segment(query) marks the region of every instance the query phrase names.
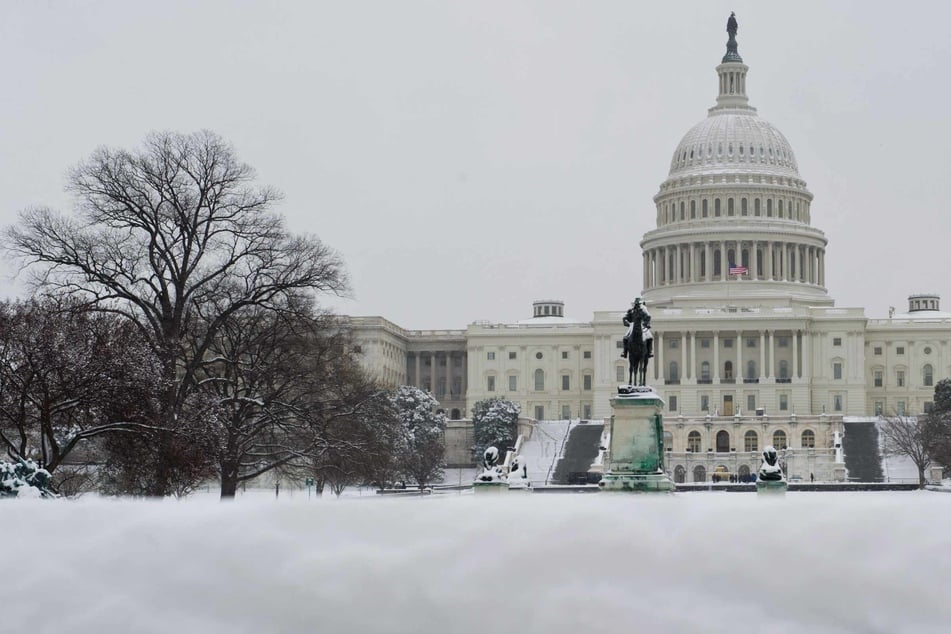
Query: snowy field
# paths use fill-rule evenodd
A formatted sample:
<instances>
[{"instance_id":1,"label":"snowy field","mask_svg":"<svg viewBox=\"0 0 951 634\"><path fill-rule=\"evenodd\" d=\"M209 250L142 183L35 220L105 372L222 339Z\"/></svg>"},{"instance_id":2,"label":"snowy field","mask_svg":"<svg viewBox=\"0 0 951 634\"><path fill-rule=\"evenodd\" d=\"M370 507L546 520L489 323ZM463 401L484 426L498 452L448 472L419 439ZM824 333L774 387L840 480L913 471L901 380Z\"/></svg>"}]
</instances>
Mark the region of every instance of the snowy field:
<instances>
[{"instance_id":1,"label":"snowy field","mask_svg":"<svg viewBox=\"0 0 951 634\"><path fill-rule=\"evenodd\" d=\"M612 494L513 494L498 497L452 494L393 499L374 496L314 499L249 494L224 505L209 495L183 501L142 502L87 498L74 501L10 500L0 502L4 573L0 579L0 632L61 633L66 632L259 633L268 632L373 633L763 632L946 633L951 625L951 494L936 492L905 493L791 493L773 500L742 493L701 493L654 496Z\"/></svg>"}]
</instances>

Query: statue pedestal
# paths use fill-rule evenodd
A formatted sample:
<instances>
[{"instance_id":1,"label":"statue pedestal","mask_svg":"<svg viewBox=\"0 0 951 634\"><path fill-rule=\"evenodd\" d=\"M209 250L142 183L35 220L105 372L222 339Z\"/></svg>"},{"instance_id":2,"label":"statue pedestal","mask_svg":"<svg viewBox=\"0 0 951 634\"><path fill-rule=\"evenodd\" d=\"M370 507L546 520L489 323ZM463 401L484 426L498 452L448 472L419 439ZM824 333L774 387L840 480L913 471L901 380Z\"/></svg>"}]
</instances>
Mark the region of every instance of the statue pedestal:
<instances>
[{"instance_id":1,"label":"statue pedestal","mask_svg":"<svg viewBox=\"0 0 951 634\"><path fill-rule=\"evenodd\" d=\"M473 492L478 495L487 494L494 494L507 493L509 490L509 484L505 481L499 481L485 482L477 481L473 483Z\"/></svg>"},{"instance_id":2,"label":"statue pedestal","mask_svg":"<svg viewBox=\"0 0 951 634\"><path fill-rule=\"evenodd\" d=\"M785 479L781 480L756 480L756 490L757 494L773 494L784 495L788 488L788 482Z\"/></svg>"},{"instance_id":3,"label":"statue pedestal","mask_svg":"<svg viewBox=\"0 0 951 634\"><path fill-rule=\"evenodd\" d=\"M604 491L649 492L672 492L675 488L673 482L664 471L662 407L664 403L660 396L649 387L631 389L610 400L613 412L610 424L610 446L606 464L607 468L598 486Z\"/></svg>"}]
</instances>

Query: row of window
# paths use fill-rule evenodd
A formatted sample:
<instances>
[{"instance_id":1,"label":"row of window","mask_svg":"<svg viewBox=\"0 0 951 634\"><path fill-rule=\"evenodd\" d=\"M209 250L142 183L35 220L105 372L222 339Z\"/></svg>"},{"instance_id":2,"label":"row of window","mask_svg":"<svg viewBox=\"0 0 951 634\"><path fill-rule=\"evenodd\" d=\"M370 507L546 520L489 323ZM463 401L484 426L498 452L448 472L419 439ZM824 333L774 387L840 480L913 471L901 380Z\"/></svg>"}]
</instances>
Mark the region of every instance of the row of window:
<instances>
[{"instance_id":1,"label":"row of window","mask_svg":"<svg viewBox=\"0 0 951 634\"><path fill-rule=\"evenodd\" d=\"M706 349L711 348L712 344L712 338L706 337L699 337L698 340L700 347ZM776 336L777 347L789 347L789 336ZM680 349L680 338L671 339L666 339L668 349ZM719 340L724 348L734 348L734 339L730 337L724 337ZM745 337L746 347L750 348L754 348L758 346L758 337ZM617 347L621 347L620 341Z\"/></svg>"},{"instance_id":2,"label":"row of window","mask_svg":"<svg viewBox=\"0 0 951 634\"><path fill-rule=\"evenodd\" d=\"M922 382L923 386L930 387L934 386L934 372L933 367L929 364L925 364L922 368L921 372ZM884 370L876 368L873 372L873 383L874 387L884 387ZM906 371L898 368L895 372L895 383L897 387L906 387Z\"/></svg>"},{"instance_id":3,"label":"row of window","mask_svg":"<svg viewBox=\"0 0 951 634\"><path fill-rule=\"evenodd\" d=\"M735 199L731 197L725 199L725 206L720 198L706 199L695 200L684 201L664 203L659 209L661 224L690 219L705 218L711 217L711 205L713 218L720 217L725 214L728 217L737 215ZM783 199L777 199L767 198L763 204L760 198L753 198L752 216L776 217L780 219L788 219L800 221L808 221L808 204L797 200L794 208L792 200L787 202ZM745 198L740 198L739 209L739 216L750 216L749 199Z\"/></svg>"},{"instance_id":4,"label":"row of window","mask_svg":"<svg viewBox=\"0 0 951 634\"><path fill-rule=\"evenodd\" d=\"M735 451L736 447L732 446L730 434L727 430L719 430L715 436L715 447L710 447L717 452L724 452ZM743 451L750 452L759 451L759 434L753 430L747 430L743 437ZM695 453L702 451L702 434L698 431L690 431L687 438L687 451ZM786 449L788 445L786 432L782 430L775 430L772 435L772 446L778 450ZM815 432L807 429L802 432L800 437L801 447L806 448L815 448Z\"/></svg>"},{"instance_id":5,"label":"row of window","mask_svg":"<svg viewBox=\"0 0 951 634\"><path fill-rule=\"evenodd\" d=\"M873 356L882 356L883 352L883 346L873 346ZM905 354L905 346L895 346L895 355L901 356ZM925 346L923 349L924 355L930 355L933 349L929 346Z\"/></svg>"},{"instance_id":6,"label":"row of window","mask_svg":"<svg viewBox=\"0 0 951 634\"><path fill-rule=\"evenodd\" d=\"M508 360L517 360L517 351L508 351ZM488 351L486 358L491 361L496 359L496 351ZM582 352L583 359L592 359L592 353L589 349ZM570 358L569 351L561 351L561 359L566 360ZM535 353L535 358L539 360L544 359L544 353L540 351Z\"/></svg>"},{"instance_id":7,"label":"row of window","mask_svg":"<svg viewBox=\"0 0 951 634\"><path fill-rule=\"evenodd\" d=\"M534 391L545 391L545 372L541 369L536 369L533 376L534 380ZM513 392L518 391L518 375L508 375L508 391ZM571 391L571 377L567 374L561 374L561 391ZM496 375L488 375L486 378L486 391L491 392L496 391ZM592 390L592 385L593 379L591 374L583 374L582 381L583 390L588 391Z\"/></svg>"},{"instance_id":8,"label":"row of window","mask_svg":"<svg viewBox=\"0 0 951 634\"><path fill-rule=\"evenodd\" d=\"M591 418L592 407L590 403L581 404L581 410L576 413L571 411L571 406L567 404L563 404L561 407L561 420L567 420L573 418L577 413L577 417L587 420ZM545 407L542 405L534 405L534 418L537 420L546 420L545 415Z\"/></svg>"},{"instance_id":9,"label":"row of window","mask_svg":"<svg viewBox=\"0 0 951 634\"><path fill-rule=\"evenodd\" d=\"M718 406L716 411L720 414L726 416L730 416L734 415L734 404L733 395L723 395L722 411ZM836 412L842 412L844 403L842 394L832 394L832 409ZM781 392L778 396L778 407L780 411L789 411L789 394ZM705 394L700 394L700 412L711 412L710 396ZM748 394L746 398L746 408L747 412L753 412L757 410L756 394ZM668 395L667 400L669 412L677 412L679 404L677 395Z\"/></svg>"},{"instance_id":10,"label":"row of window","mask_svg":"<svg viewBox=\"0 0 951 634\"><path fill-rule=\"evenodd\" d=\"M667 373L664 378L668 382L681 380L679 363L675 361L669 361L667 369ZM705 382L712 383L711 366L710 362L704 360L700 365L700 369L698 379L701 383ZM776 378L783 380L790 379L788 360L780 360L777 365ZM721 379L727 381L734 380L734 363L728 360L723 362ZM756 361L750 360L747 364L745 378L750 379L758 378ZM616 368L617 381L623 381L627 372L627 367L619 364ZM841 378L841 367L839 367L838 374L835 378Z\"/></svg>"}]
</instances>

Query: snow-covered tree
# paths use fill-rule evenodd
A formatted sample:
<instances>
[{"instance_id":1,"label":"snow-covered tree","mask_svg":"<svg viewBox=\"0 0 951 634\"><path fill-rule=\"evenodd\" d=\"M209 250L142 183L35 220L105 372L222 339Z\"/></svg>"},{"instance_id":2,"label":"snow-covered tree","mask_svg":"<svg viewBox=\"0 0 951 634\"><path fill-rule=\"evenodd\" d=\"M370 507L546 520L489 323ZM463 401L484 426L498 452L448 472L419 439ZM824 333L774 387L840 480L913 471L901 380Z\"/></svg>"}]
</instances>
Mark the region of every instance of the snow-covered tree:
<instances>
[{"instance_id":1,"label":"snow-covered tree","mask_svg":"<svg viewBox=\"0 0 951 634\"><path fill-rule=\"evenodd\" d=\"M472 411L472 419L475 445L473 449L474 460L479 462L485 449L490 446L496 446L503 455L507 449L514 446L517 432L517 423L520 413L520 407L517 403L498 397L476 401Z\"/></svg>"},{"instance_id":2,"label":"snow-covered tree","mask_svg":"<svg viewBox=\"0 0 951 634\"><path fill-rule=\"evenodd\" d=\"M420 489L436 480L441 479L445 462L445 439L446 417L444 413L437 411L438 402L430 393L411 386L403 386L398 389L393 398L399 422L400 442L398 452L398 461L404 475L416 482Z\"/></svg>"},{"instance_id":3,"label":"snow-covered tree","mask_svg":"<svg viewBox=\"0 0 951 634\"><path fill-rule=\"evenodd\" d=\"M896 416L884 420L879 423L879 429L883 439L883 450L886 455L903 456L911 460L917 468L920 488L924 488L926 481L925 472L932 461L923 434L923 427L915 417Z\"/></svg>"},{"instance_id":4,"label":"snow-covered tree","mask_svg":"<svg viewBox=\"0 0 951 634\"><path fill-rule=\"evenodd\" d=\"M0 497L56 497L50 488L52 477L49 472L41 468L34 462L30 460L21 460L15 463L0 462Z\"/></svg>"}]
</instances>

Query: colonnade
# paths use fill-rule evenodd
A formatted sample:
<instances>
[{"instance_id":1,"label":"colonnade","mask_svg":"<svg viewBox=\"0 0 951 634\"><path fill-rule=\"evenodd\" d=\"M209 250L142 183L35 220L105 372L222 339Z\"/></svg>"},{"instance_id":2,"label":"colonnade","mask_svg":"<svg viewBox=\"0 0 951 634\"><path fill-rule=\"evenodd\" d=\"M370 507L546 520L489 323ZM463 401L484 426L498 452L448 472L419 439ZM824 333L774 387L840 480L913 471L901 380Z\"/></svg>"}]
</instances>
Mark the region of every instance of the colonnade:
<instances>
[{"instance_id":1,"label":"colonnade","mask_svg":"<svg viewBox=\"0 0 951 634\"><path fill-rule=\"evenodd\" d=\"M756 383L774 379L778 382L789 382L793 379L810 376L809 355L803 352L809 350L810 333L797 330L715 331L654 332L654 352L653 375L655 380L667 383L684 381L693 384ZM712 353L701 354L705 359L698 359L698 340L709 340ZM679 370L677 378L670 375L670 361L677 361ZM711 361L710 376L703 376L702 364ZM728 361L732 366L731 377L721 372ZM753 376L748 371L750 361L754 361L756 370ZM788 363L786 377L780 369L783 362ZM728 339L733 341L730 349L720 343ZM779 337L787 337L786 346L780 346ZM676 348L669 348L671 339L679 341ZM746 345L751 338L757 342L753 347ZM782 347L790 350L784 354L779 352Z\"/></svg>"},{"instance_id":2,"label":"colonnade","mask_svg":"<svg viewBox=\"0 0 951 634\"><path fill-rule=\"evenodd\" d=\"M825 253L822 247L783 241L722 241L715 241L680 243L643 249L643 288L648 289L671 284L725 281L730 278L729 269L731 264L747 266L748 272L742 279L800 282L825 287Z\"/></svg>"},{"instance_id":3,"label":"colonnade","mask_svg":"<svg viewBox=\"0 0 951 634\"><path fill-rule=\"evenodd\" d=\"M414 386L422 388L425 377L429 379L429 389L437 398L449 396L455 399L465 399L467 387L467 365L465 352L445 351L421 351L408 353L408 357L415 359L412 377ZM453 382L453 361L456 357L461 359L461 371L455 374L460 383L454 387ZM424 358L430 358L430 364L428 370L428 377L423 373L422 362ZM445 367L442 373L437 373L438 360L442 358L446 360ZM445 386L443 390L437 381L440 377L445 379Z\"/></svg>"}]
</instances>

